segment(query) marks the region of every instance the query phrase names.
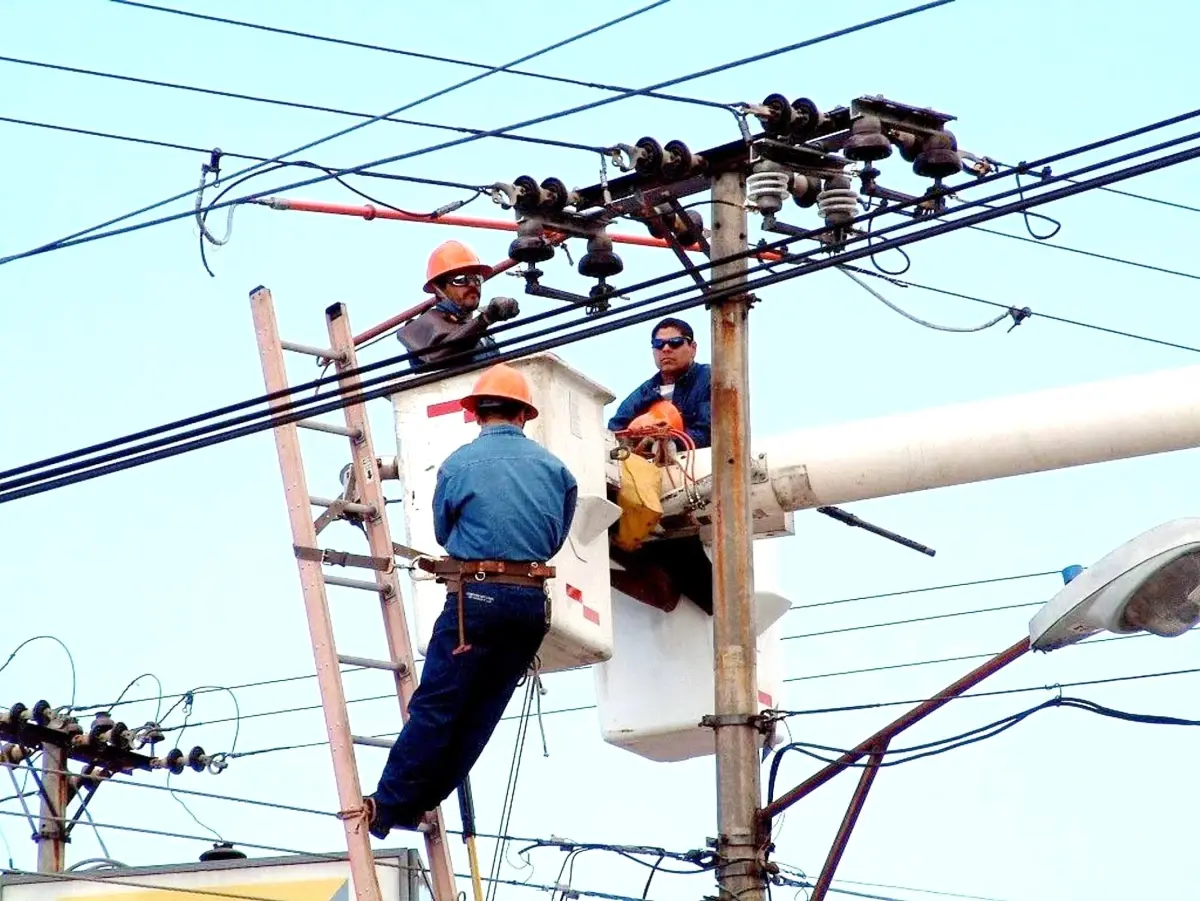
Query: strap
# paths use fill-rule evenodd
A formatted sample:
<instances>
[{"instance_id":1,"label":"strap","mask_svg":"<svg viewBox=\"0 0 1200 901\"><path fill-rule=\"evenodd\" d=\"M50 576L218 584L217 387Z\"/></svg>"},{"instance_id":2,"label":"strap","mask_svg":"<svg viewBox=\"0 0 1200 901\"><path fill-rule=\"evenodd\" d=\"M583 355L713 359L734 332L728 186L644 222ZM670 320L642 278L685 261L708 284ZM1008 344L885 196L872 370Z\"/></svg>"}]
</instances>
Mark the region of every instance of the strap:
<instances>
[{"instance_id":1,"label":"strap","mask_svg":"<svg viewBox=\"0 0 1200 901\"><path fill-rule=\"evenodd\" d=\"M392 567L392 559L354 554L347 552L324 548L309 547L293 545L295 555L298 559L318 562L324 565L351 566L370 569L381 572L388 572Z\"/></svg>"},{"instance_id":2,"label":"strap","mask_svg":"<svg viewBox=\"0 0 1200 901\"><path fill-rule=\"evenodd\" d=\"M556 571L554 567L539 562L521 562L492 560L462 561L452 558L435 558L423 557L416 560L416 565L425 571L445 576L473 576L478 574L500 576L510 576L541 580L554 578Z\"/></svg>"}]
</instances>

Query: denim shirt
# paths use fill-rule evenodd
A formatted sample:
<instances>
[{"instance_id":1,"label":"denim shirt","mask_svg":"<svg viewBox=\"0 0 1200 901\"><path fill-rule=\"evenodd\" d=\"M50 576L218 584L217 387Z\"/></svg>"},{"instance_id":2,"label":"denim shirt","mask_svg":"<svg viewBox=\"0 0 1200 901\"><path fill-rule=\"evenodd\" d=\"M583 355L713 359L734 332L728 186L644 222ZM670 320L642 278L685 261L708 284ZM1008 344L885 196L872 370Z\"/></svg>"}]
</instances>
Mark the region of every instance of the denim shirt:
<instances>
[{"instance_id":1,"label":"denim shirt","mask_svg":"<svg viewBox=\"0 0 1200 901\"><path fill-rule=\"evenodd\" d=\"M486 425L475 440L452 453L439 468L433 504L435 536L448 555L458 560L498 560L544 562L553 557L565 543L574 515L578 492L575 478L558 458L529 438L516 425Z\"/></svg>"},{"instance_id":2,"label":"denim shirt","mask_svg":"<svg viewBox=\"0 0 1200 901\"><path fill-rule=\"evenodd\" d=\"M710 447L711 441L711 367L707 364L694 363L674 382L674 391L671 401L681 414L687 432L692 438L698 448ZM663 383L661 373L656 374L637 388L625 399L606 426L611 432L627 427L634 418L647 410L651 404L663 398L660 391Z\"/></svg>"}]
</instances>

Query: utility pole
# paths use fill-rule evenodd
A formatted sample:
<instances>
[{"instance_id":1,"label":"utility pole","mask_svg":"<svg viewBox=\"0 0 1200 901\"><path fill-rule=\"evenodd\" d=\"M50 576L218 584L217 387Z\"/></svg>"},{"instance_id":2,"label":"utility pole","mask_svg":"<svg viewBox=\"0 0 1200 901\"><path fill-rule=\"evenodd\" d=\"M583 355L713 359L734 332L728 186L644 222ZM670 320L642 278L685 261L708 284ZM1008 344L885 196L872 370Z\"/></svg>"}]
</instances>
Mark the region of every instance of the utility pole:
<instances>
[{"instance_id":1,"label":"utility pole","mask_svg":"<svg viewBox=\"0 0 1200 901\"><path fill-rule=\"evenodd\" d=\"M715 730L718 818L717 852L721 860L718 879L721 899L737 901L763 901L765 887L757 812L760 799L755 632L753 617L753 588L748 367L748 336L749 296L736 295L712 305L712 468L714 503L713 561L714 577L714 646L715 714L710 723ZM736 171L718 175L712 182L712 220L711 259L716 260L746 251L747 243L746 187L744 175ZM721 291L745 283L747 262L745 257L712 266L713 279Z\"/></svg>"},{"instance_id":2,"label":"utility pole","mask_svg":"<svg viewBox=\"0 0 1200 901\"><path fill-rule=\"evenodd\" d=\"M66 845L68 840L67 823L65 816L69 801L70 782L67 773L68 752L60 745L45 742L42 746L42 779L39 787L40 805L39 829L37 834L38 848L38 872L61 873L65 869Z\"/></svg>"}]
</instances>

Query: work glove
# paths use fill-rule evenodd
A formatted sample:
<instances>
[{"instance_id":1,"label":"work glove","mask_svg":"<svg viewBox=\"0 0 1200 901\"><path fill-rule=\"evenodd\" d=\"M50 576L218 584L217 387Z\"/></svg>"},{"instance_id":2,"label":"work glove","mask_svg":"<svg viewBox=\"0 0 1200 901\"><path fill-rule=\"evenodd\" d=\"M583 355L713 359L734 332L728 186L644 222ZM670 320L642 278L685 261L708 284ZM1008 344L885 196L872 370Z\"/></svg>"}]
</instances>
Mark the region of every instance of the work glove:
<instances>
[{"instance_id":1,"label":"work glove","mask_svg":"<svg viewBox=\"0 0 1200 901\"><path fill-rule=\"evenodd\" d=\"M481 314L483 319L489 324L506 321L519 315L519 306L515 299L507 297L496 297L491 299Z\"/></svg>"}]
</instances>

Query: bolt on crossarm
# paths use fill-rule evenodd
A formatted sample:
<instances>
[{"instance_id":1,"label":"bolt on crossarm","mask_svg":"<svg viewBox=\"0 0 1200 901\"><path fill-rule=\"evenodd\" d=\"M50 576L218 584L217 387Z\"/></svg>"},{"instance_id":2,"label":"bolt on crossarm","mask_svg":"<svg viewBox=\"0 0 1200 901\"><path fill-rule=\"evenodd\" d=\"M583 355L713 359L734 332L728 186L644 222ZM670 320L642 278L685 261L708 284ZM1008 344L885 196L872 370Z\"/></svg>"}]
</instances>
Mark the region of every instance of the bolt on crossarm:
<instances>
[{"instance_id":1,"label":"bolt on crossarm","mask_svg":"<svg viewBox=\"0 0 1200 901\"><path fill-rule=\"evenodd\" d=\"M756 646L753 611L752 523L750 501L750 456L748 370L748 318L751 298L743 295L723 300L712 307L712 443L714 510L713 542L715 715L710 723L715 729L717 776L719 883L721 898L742 901L761 901L766 890L762 855L763 839L757 815L760 793L759 734L757 722ZM741 172L716 175L712 184L712 260L740 254L746 249L745 181ZM713 265L712 279L728 286L745 280L746 258Z\"/></svg>"}]
</instances>

